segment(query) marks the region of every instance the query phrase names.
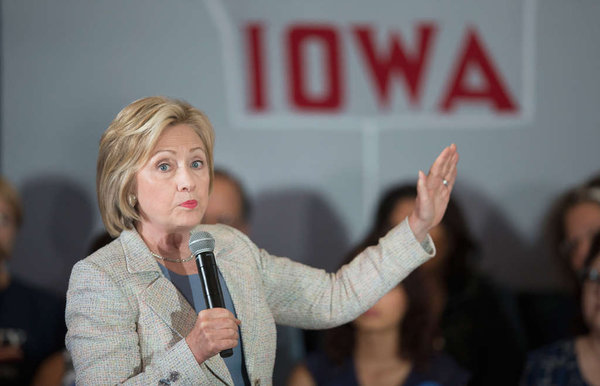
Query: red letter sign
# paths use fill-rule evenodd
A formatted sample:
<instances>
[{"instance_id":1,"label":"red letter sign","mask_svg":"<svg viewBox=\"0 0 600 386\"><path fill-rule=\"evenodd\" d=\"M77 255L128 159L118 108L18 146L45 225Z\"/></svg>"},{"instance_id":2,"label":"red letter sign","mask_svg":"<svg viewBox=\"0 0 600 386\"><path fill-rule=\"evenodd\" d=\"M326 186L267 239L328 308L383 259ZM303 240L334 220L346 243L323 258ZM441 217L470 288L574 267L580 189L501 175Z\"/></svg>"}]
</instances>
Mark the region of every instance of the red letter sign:
<instances>
[{"instance_id":1,"label":"red letter sign","mask_svg":"<svg viewBox=\"0 0 600 386\"><path fill-rule=\"evenodd\" d=\"M257 111L264 111L266 107L265 86L264 69L263 56L264 58L263 45L263 26L257 23L247 25L246 29L246 33L248 40L248 52L249 62L248 73L250 105L250 109Z\"/></svg>"},{"instance_id":2,"label":"red letter sign","mask_svg":"<svg viewBox=\"0 0 600 386\"><path fill-rule=\"evenodd\" d=\"M334 28L327 26L305 26L299 25L291 27L288 33L288 53L290 72L290 98L293 105L302 110L318 110L330 112L339 109L342 101L341 78L341 72L338 49L339 45L337 33ZM305 75L306 69L304 45L310 41L318 43L322 48L325 59L323 66L324 70L323 77L326 82L326 88L322 95L311 95L308 90L308 83Z\"/></svg>"},{"instance_id":3,"label":"red letter sign","mask_svg":"<svg viewBox=\"0 0 600 386\"><path fill-rule=\"evenodd\" d=\"M419 39L417 52L410 55L406 54L401 41L401 37L393 33L390 40L388 52L378 55L375 49L372 36L372 29L368 27L356 27L353 32L366 60L368 69L375 83L379 104L386 108L389 104L389 93L392 74L404 75L405 83L408 93L410 103L415 106L419 101L423 76L423 70L426 66L428 61L430 44L432 36L436 31L434 25L424 24L419 26L418 31Z\"/></svg>"},{"instance_id":4,"label":"red letter sign","mask_svg":"<svg viewBox=\"0 0 600 386\"><path fill-rule=\"evenodd\" d=\"M441 110L445 112L451 111L459 100L491 102L494 109L500 112L512 112L516 111L516 106L509 95L483 46L480 42L474 29L468 29L465 47L456 66L456 70L453 77L448 91L441 104ZM479 88L470 86L467 81L469 69L475 69L479 70L484 84Z\"/></svg>"}]
</instances>

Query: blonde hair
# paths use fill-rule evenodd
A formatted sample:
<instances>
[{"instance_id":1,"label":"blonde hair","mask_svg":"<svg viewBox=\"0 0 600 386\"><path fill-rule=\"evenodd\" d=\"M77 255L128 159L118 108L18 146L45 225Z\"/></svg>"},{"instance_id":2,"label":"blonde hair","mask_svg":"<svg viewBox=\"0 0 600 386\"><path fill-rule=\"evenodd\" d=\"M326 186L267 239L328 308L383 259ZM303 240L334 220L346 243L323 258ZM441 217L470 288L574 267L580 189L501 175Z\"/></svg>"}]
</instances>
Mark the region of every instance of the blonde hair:
<instances>
[{"instance_id":1,"label":"blonde hair","mask_svg":"<svg viewBox=\"0 0 600 386\"><path fill-rule=\"evenodd\" d=\"M23 218L23 209L21 200L19 195L17 192L9 182L1 177L0 178L0 200L4 200L8 205L11 209L14 222L18 229L22 224Z\"/></svg>"},{"instance_id":2,"label":"blonde hair","mask_svg":"<svg viewBox=\"0 0 600 386\"><path fill-rule=\"evenodd\" d=\"M159 96L142 98L130 104L120 111L101 138L97 166L97 193L100 212L107 231L115 238L125 229L132 229L136 221L141 219L134 205L129 204L128 196L135 190L135 175L151 156L151 152L163 131L167 128L176 125L185 124L191 127L199 136L205 147L210 177L210 189L212 188L214 131L206 115L186 102Z\"/></svg>"}]
</instances>

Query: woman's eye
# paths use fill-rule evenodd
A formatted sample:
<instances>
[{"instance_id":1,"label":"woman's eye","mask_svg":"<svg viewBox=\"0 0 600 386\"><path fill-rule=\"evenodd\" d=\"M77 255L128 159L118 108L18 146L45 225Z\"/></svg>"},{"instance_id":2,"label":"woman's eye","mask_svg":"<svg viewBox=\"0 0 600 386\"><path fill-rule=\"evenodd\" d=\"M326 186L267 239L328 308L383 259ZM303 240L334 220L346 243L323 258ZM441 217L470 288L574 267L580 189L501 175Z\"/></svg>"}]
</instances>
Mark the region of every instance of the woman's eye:
<instances>
[{"instance_id":1,"label":"woman's eye","mask_svg":"<svg viewBox=\"0 0 600 386\"><path fill-rule=\"evenodd\" d=\"M193 161L191 165L193 169L194 168L201 168L203 165L203 161L199 160L194 160L196 161Z\"/></svg>"},{"instance_id":2,"label":"woman's eye","mask_svg":"<svg viewBox=\"0 0 600 386\"><path fill-rule=\"evenodd\" d=\"M165 163L160 163L162 164L158 165L158 169L161 171L165 172L169 170L169 165Z\"/></svg>"}]
</instances>

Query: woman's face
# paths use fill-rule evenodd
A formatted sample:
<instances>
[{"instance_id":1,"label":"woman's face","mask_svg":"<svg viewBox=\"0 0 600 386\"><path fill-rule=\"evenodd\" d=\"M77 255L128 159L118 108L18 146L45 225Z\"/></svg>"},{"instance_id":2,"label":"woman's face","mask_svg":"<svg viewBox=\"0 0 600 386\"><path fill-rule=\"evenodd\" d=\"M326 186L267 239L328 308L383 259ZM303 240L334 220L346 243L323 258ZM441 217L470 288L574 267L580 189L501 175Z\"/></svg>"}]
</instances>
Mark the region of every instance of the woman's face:
<instances>
[{"instance_id":1,"label":"woman's face","mask_svg":"<svg viewBox=\"0 0 600 386\"><path fill-rule=\"evenodd\" d=\"M376 304L360 316L354 322L354 326L358 329L364 331L377 331L386 330L392 328L397 328L402 322L408 308L408 299L405 291L401 285L398 285L381 298Z\"/></svg>"},{"instance_id":2,"label":"woman's face","mask_svg":"<svg viewBox=\"0 0 600 386\"><path fill-rule=\"evenodd\" d=\"M584 261L589 250L591 241L595 233L600 231L600 205L590 202L585 202L576 205L567 211L564 219L566 252L572 269L576 272L582 268Z\"/></svg>"},{"instance_id":3,"label":"woman's face","mask_svg":"<svg viewBox=\"0 0 600 386\"><path fill-rule=\"evenodd\" d=\"M163 232L188 231L201 222L208 200L210 178L208 162L204 145L200 138L189 125L180 124L165 129L152 152L149 160L138 172L135 178L138 209L142 218L141 222L143 227Z\"/></svg>"},{"instance_id":4,"label":"woman's face","mask_svg":"<svg viewBox=\"0 0 600 386\"><path fill-rule=\"evenodd\" d=\"M600 333L600 279L599 280L596 274L596 280L589 279L584 280L582 288L582 309L585 322L591 332ZM596 273L600 272L600 255L598 255L590 266L591 270L596 270Z\"/></svg>"},{"instance_id":5,"label":"woman's face","mask_svg":"<svg viewBox=\"0 0 600 386\"><path fill-rule=\"evenodd\" d=\"M446 257L448 250L448 235L442 224L439 224L430 230L430 236L431 236L436 248L436 254L435 258L429 260L423 264L423 269L428 272L431 272L440 270ZM404 198L397 202L390 216L390 224L394 226L401 222L413 211L415 204L415 198Z\"/></svg>"}]
</instances>

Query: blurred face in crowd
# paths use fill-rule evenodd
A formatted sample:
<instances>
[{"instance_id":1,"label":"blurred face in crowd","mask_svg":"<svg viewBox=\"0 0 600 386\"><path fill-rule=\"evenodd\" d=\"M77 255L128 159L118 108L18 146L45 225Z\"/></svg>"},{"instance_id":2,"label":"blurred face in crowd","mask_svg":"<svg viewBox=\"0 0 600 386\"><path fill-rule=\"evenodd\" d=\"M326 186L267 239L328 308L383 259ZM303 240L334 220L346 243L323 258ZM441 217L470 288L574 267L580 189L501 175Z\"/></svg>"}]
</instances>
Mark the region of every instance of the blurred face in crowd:
<instances>
[{"instance_id":1,"label":"blurred face in crowd","mask_svg":"<svg viewBox=\"0 0 600 386\"><path fill-rule=\"evenodd\" d=\"M574 206L567 211L564 218L565 240L564 244L565 254L569 257L571 268L575 271L579 271L582 267L586 256L589 250L592 239L595 233L600 231L600 205L592 202L583 202Z\"/></svg>"},{"instance_id":2,"label":"blurred face in crowd","mask_svg":"<svg viewBox=\"0 0 600 386\"><path fill-rule=\"evenodd\" d=\"M141 223L144 229L148 228L162 232L173 232L190 230L200 222L207 206L210 178L205 149L202 141L192 128L184 124L167 127L160 137L151 153L151 157L135 176L137 203L142 218Z\"/></svg>"},{"instance_id":3,"label":"blurred face in crowd","mask_svg":"<svg viewBox=\"0 0 600 386\"><path fill-rule=\"evenodd\" d=\"M583 283L582 290L582 309L585 323L592 332L600 333L600 254L594 260L590 266L590 271Z\"/></svg>"},{"instance_id":4,"label":"blurred face in crowd","mask_svg":"<svg viewBox=\"0 0 600 386\"><path fill-rule=\"evenodd\" d=\"M242 199L236 185L230 179L216 175L213 181L213 186L205 213L202 222L206 224L215 224L219 223L231 226L243 232L247 232L247 225L243 218L242 203Z\"/></svg>"},{"instance_id":5,"label":"blurred face in crowd","mask_svg":"<svg viewBox=\"0 0 600 386\"><path fill-rule=\"evenodd\" d=\"M353 322L355 327L360 331L367 332L380 331L390 329L397 329L402 322L408 309L408 297L402 285L398 285L381 298L374 306L360 316Z\"/></svg>"},{"instance_id":6,"label":"blurred face in crowd","mask_svg":"<svg viewBox=\"0 0 600 386\"><path fill-rule=\"evenodd\" d=\"M430 272L438 272L442 267L447 255L449 241L447 231L441 223L429 231L430 235L435 245L437 252L435 258L429 260L425 263L423 265L424 270ZM415 199L411 198L406 198L398 201L395 206L390 216L390 224L395 226L401 222L413 211L415 204Z\"/></svg>"},{"instance_id":7,"label":"blurred face in crowd","mask_svg":"<svg viewBox=\"0 0 600 386\"><path fill-rule=\"evenodd\" d=\"M11 255L17 232L16 220L12 209L9 204L5 201L3 197L0 197L0 261L3 260Z\"/></svg>"}]
</instances>

